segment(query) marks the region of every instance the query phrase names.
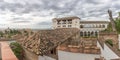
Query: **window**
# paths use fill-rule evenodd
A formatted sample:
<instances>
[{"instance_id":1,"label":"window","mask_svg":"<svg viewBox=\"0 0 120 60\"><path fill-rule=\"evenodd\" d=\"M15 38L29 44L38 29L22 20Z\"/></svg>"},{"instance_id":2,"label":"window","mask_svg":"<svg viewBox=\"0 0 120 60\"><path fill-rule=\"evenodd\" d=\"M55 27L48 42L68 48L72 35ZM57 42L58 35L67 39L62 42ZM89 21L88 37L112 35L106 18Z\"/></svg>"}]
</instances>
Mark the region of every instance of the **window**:
<instances>
[{"instance_id":1,"label":"window","mask_svg":"<svg viewBox=\"0 0 120 60\"><path fill-rule=\"evenodd\" d=\"M57 24L60 24L60 20L59 21L58 19Z\"/></svg>"},{"instance_id":2,"label":"window","mask_svg":"<svg viewBox=\"0 0 120 60\"><path fill-rule=\"evenodd\" d=\"M51 50L50 53L54 55L56 55L56 49L55 48Z\"/></svg>"},{"instance_id":3,"label":"window","mask_svg":"<svg viewBox=\"0 0 120 60\"><path fill-rule=\"evenodd\" d=\"M61 26L56 26L59 27Z\"/></svg>"},{"instance_id":4,"label":"window","mask_svg":"<svg viewBox=\"0 0 120 60\"><path fill-rule=\"evenodd\" d=\"M66 25L63 25L63 27L66 27Z\"/></svg>"},{"instance_id":5,"label":"window","mask_svg":"<svg viewBox=\"0 0 120 60\"><path fill-rule=\"evenodd\" d=\"M80 32L80 36L83 36L83 32Z\"/></svg>"},{"instance_id":6,"label":"window","mask_svg":"<svg viewBox=\"0 0 120 60\"><path fill-rule=\"evenodd\" d=\"M62 20L63 23L61 24L66 24L66 20Z\"/></svg>"},{"instance_id":7,"label":"window","mask_svg":"<svg viewBox=\"0 0 120 60\"><path fill-rule=\"evenodd\" d=\"M68 25L68 27L71 27L71 25Z\"/></svg>"},{"instance_id":8,"label":"window","mask_svg":"<svg viewBox=\"0 0 120 60\"><path fill-rule=\"evenodd\" d=\"M72 24L72 19L69 19L68 22L68 24Z\"/></svg>"},{"instance_id":9,"label":"window","mask_svg":"<svg viewBox=\"0 0 120 60\"><path fill-rule=\"evenodd\" d=\"M80 25L80 28L83 28L83 25Z\"/></svg>"},{"instance_id":10,"label":"window","mask_svg":"<svg viewBox=\"0 0 120 60\"><path fill-rule=\"evenodd\" d=\"M102 25L103 28L105 28L105 25Z\"/></svg>"}]
</instances>

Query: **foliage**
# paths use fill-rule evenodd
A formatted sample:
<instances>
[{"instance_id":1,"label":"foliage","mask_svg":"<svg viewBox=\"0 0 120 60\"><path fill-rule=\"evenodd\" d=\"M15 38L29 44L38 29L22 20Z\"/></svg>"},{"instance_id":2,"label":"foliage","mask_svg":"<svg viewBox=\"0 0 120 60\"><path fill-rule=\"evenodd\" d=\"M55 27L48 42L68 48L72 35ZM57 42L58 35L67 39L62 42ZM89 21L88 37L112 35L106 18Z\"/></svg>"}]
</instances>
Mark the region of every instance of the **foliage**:
<instances>
[{"instance_id":1,"label":"foliage","mask_svg":"<svg viewBox=\"0 0 120 60\"><path fill-rule=\"evenodd\" d=\"M0 31L0 37L3 37L3 33L4 32Z\"/></svg>"},{"instance_id":2,"label":"foliage","mask_svg":"<svg viewBox=\"0 0 120 60\"><path fill-rule=\"evenodd\" d=\"M108 29L106 29L101 32L112 32L113 30L112 31L112 26L110 22L107 28Z\"/></svg>"},{"instance_id":3,"label":"foliage","mask_svg":"<svg viewBox=\"0 0 120 60\"><path fill-rule=\"evenodd\" d=\"M115 20L115 24L117 32L120 34L120 18L118 18Z\"/></svg>"},{"instance_id":4,"label":"foliage","mask_svg":"<svg viewBox=\"0 0 120 60\"><path fill-rule=\"evenodd\" d=\"M23 50L21 46L20 47L19 43L15 42L11 42L13 43L10 43L10 48L11 46L12 50L19 60L21 60L21 59L23 56Z\"/></svg>"},{"instance_id":5,"label":"foliage","mask_svg":"<svg viewBox=\"0 0 120 60\"><path fill-rule=\"evenodd\" d=\"M13 29L8 29L10 30L5 30L4 36L7 35L6 39L7 38L11 38L13 35L20 34L21 34L21 32L17 30Z\"/></svg>"},{"instance_id":6,"label":"foliage","mask_svg":"<svg viewBox=\"0 0 120 60\"><path fill-rule=\"evenodd\" d=\"M111 39L109 39L104 42L107 43L112 46L113 46L113 43Z\"/></svg>"}]
</instances>

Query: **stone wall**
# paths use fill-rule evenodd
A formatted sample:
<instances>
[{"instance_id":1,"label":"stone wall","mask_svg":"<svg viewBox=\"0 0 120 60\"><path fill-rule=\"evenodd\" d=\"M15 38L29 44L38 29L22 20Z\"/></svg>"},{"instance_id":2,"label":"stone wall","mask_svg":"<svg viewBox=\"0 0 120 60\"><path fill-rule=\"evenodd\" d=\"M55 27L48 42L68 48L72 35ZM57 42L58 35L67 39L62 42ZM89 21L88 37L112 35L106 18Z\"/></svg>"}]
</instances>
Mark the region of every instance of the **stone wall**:
<instances>
[{"instance_id":1,"label":"stone wall","mask_svg":"<svg viewBox=\"0 0 120 60\"><path fill-rule=\"evenodd\" d=\"M24 48L23 47L24 53L24 60L38 60L38 56L35 54L29 51Z\"/></svg>"},{"instance_id":2,"label":"stone wall","mask_svg":"<svg viewBox=\"0 0 120 60\"><path fill-rule=\"evenodd\" d=\"M99 38L101 38L101 36L104 40L111 39L112 39L114 44L117 44L118 42L118 34L115 32L110 32L112 33L106 32L102 32L101 34L100 32Z\"/></svg>"},{"instance_id":3,"label":"stone wall","mask_svg":"<svg viewBox=\"0 0 120 60\"><path fill-rule=\"evenodd\" d=\"M97 39L95 38L81 38L81 40L77 42L73 41L72 40L71 44L66 43L70 41L67 41L63 44L57 47L59 48L56 49L63 51L73 52L76 53L80 53L93 54L100 54L100 49L101 48L97 47ZM73 43L74 43L74 44L73 45ZM75 45L75 43L76 43L76 44Z\"/></svg>"}]
</instances>

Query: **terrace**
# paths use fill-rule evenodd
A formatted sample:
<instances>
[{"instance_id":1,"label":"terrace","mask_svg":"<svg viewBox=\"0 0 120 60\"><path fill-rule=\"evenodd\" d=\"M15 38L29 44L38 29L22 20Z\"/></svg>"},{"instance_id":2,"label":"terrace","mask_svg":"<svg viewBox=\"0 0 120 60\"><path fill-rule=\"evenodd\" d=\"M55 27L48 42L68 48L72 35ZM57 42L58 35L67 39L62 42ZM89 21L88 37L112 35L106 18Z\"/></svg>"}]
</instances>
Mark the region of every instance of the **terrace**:
<instances>
[{"instance_id":1,"label":"terrace","mask_svg":"<svg viewBox=\"0 0 120 60\"><path fill-rule=\"evenodd\" d=\"M0 50L1 48L0 53L0 60L19 60L17 58L12 51L7 42L0 42Z\"/></svg>"}]
</instances>

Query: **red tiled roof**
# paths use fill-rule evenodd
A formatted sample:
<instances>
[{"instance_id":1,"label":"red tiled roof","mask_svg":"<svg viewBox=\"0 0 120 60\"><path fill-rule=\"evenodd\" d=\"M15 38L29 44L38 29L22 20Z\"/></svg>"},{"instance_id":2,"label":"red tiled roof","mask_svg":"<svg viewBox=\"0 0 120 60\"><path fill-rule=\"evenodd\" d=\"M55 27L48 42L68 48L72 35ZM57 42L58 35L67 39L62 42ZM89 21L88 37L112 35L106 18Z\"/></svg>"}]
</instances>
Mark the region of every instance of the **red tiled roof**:
<instances>
[{"instance_id":1,"label":"red tiled roof","mask_svg":"<svg viewBox=\"0 0 120 60\"><path fill-rule=\"evenodd\" d=\"M78 29L74 28L65 28L63 29L62 27L61 29L49 30L40 30L39 32L35 33L31 34L33 35L23 37L19 39L18 40L19 43L27 49L31 51L32 52L33 52L38 55L44 54L45 52L50 50L56 47L60 44L67 40L67 39L79 31Z\"/></svg>"}]
</instances>

